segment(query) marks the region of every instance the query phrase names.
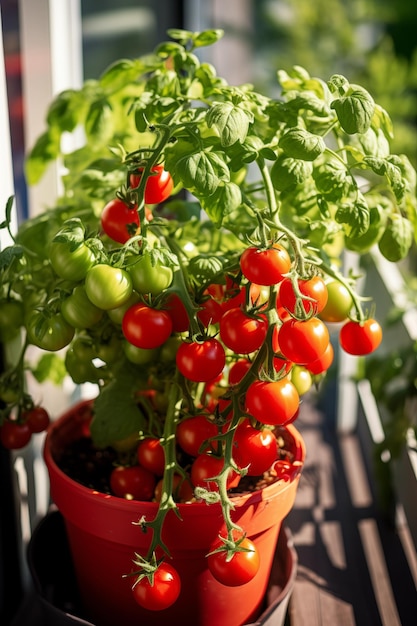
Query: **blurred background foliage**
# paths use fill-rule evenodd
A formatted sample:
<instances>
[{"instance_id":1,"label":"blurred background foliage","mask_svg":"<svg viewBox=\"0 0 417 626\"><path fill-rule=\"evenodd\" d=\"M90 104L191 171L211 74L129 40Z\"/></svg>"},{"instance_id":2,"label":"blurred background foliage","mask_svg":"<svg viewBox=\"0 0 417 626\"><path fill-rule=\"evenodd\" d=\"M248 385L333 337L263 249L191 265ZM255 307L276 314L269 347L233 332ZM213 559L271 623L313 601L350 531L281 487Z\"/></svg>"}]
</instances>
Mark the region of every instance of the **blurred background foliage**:
<instances>
[{"instance_id":1,"label":"blurred background foliage","mask_svg":"<svg viewBox=\"0 0 417 626\"><path fill-rule=\"evenodd\" d=\"M392 146L394 152L406 152L415 167L417 164L417 3L404 0L313 0L253 0L254 17L253 42L256 67L254 74L260 87L274 83L276 68L289 69L295 64L303 66L313 75L325 78L337 73L346 75L350 82L357 82L365 86L379 103L390 112L396 131Z\"/></svg>"}]
</instances>

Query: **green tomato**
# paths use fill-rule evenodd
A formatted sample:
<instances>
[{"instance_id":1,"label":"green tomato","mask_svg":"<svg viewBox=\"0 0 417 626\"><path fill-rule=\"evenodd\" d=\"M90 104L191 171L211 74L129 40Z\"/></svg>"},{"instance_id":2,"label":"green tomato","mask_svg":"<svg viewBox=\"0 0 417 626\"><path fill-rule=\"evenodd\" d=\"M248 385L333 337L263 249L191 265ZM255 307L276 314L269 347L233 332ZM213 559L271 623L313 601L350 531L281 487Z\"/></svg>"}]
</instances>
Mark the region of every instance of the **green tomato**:
<instances>
[{"instance_id":1,"label":"green tomato","mask_svg":"<svg viewBox=\"0 0 417 626\"><path fill-rule=\"evenodd\" d=\"M47 315L40 311L35 310L26 318L26 324L28 339L30 343L46 351L57 351L67 346L73 338L75 332L73 327L67 323L61 313Z\"/></svg>"},{"instance_id":2,"label":"green tomato","mask_svg":"<svg viewBox=\"0 0 417 626\"><path fill-rule=\"evenodd\" d=\"M125 340L122 345L123 346L123 350L128 360L133 363L139 365L144 365L156 360L159 352L158 349L146 349L137 347Z\"/></svg>"},{"instance_id":3,"label":"green tomato","mask_svg":"<svg viewBox=\"0 0 417 626\"><path fill-rule=\"evenodd\" d=\"M84 279L89 269L95 264L96 260L94 253L86 244L82 243L72 251L69 243L63 242L52 242L49 251L49 256L52 267L58 276L66 280L70 280L76 282L80 281Z\"/></svg>"},{"instance_id":4,"label":"green tomato","mask_svg":"<svg viewBox=\"0 0 417 626\"><path fill-rule=\"evenodd\" d=\"M96 383L100 378L99 369L95 367L92 361L83 361L77 356L72 348L69 348L66 353L65 358L65 365L68 372L74 383L81 384L89 382Z\"/></svg>"},{"instance_id":5,"label":"green tomato","mask_svg":"<svg viewBox=\"0 0 417 626\"><path fill-rule=\"evenodd\" d=\"M6 342L16 337L24 322L24 306L21 301L13 299L2 299L0 302L0 342Z\"/></svg>"},{"instance_id":6,"label":"green tomato","mask_svg":"<svg viewBox=\"0 0 417 626\"><path fill-rule=\"evenodd\" d=\"M99 308L105 310L110 310L121 306L128 301L131 296L133 290L131 277L125 270L105 264L97 264L90 268L86 275L85 284L85 290L90 301Z\"/></svg>"},{"instance_id":7,"label":"green tomato","mask_svg":"<svg viewBox=\"0 0 417 626\"><path fill-rule=\"evenodd\" d=\"M297 390L299 395L303 395L309 391L313 383L313 379L311 374L306 367L295 364L291 370L291 381Z\"/></svg>"},{"instance_id":8,"label":"green tomato","mask_svg":"<svg viewBox=\"0 0 417 626\"><path fill-rule=\"evenodd\" d=\"M338 280L331 280L326 283L328 294L328 299L324 309L320 312L319 316L323 321L331 323L339 323L347 319L353 305L353 300L347 288Z\"/></svg>"},{"instance_id":9,"label":"green tomato","mask_svg":"<svg viewBox=\"0 0 417 626\"><path fill-rule=\"evenodd\" d=\"M80 335L82 336L78 336L71 342L70 347L77 359L83 362L90 362L97 356L93 341L90 336L84 336Z\"/></svg>"},{"instance_id":10,"label":"green tomato","mask_svg":"<svg viewBox=\"0 0 417 626\"><path fill-rule=\"evenodd\" d=\"M135 290L142 294L150 294L157 295L170 286L173 278L173 273L171 268L157 261L153 265L150 254L138 255L136 262L129 266L129 273L132 279L133 286Z\"/></svg>"},{"instance_id":11,"label":"green tomato","mask_svg":"<svg viewBox=\"0 0 417 626\"><path fill-rule=\"evenodd\" d=\"M113 333L107 338L103 338L97 343L95 343L96 352L96 356L106 363L110 364L116 361L120 355L121 340L117 335Z\"/></svg>"},{"instance_id":12,"label":"green tomato","mask_svg":"<svg viewBox=\"0 0 417 626\"><path fill-rule=\"evenodd\" d=\"M75 287L71 295L62 302L61 307L61 312L65 320L72 326L77 329L83 329L90 328L98 323L101 319L104 311L93 304L88 297L84 286L80 284Z\"/></svg>"},{"instance_id":13,"label":"green tomato","mask_svg":"<svg viewBox=\"0 0 417 626\"><path fill-rule=\"evenodd\" d=\"M135 291L133 291L129 299L122 305L113 309L108 310L107 314L110 319L113 323L121 326L124 315L129 308L134 304L138 303L140 299L139 294Z\"/></svg>"}]
</instances>

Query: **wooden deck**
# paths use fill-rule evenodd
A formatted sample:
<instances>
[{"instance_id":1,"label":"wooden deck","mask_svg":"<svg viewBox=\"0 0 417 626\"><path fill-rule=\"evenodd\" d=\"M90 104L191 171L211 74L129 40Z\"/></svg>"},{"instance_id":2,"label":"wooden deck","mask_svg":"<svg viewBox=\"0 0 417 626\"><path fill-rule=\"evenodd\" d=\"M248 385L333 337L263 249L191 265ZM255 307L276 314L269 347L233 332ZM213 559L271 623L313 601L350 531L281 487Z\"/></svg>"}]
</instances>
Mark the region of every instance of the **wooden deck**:
<instances>
[{"instance_id":1,"label":"wooden deck","mask_svg":"<svg viewBox=\"0 0 417 626\"><path fill-rule=\"evenodd\" d=\"M290 529L298 555L298 570L295 587L290 603L287 621L291 626L406 626L417 626L417 564L415 551L404 516L397 509L395 523L390 522L387 515L383 515L376 501L376 484L371 467L366 466L365 459L370 456L366 430L352 434L336 434L333 404L327 400L327 406L320 406L320 400L314 399L305 400L296 425L306 441L307 457L294 508L285 522Z\"/></svg>"}]
</instances>

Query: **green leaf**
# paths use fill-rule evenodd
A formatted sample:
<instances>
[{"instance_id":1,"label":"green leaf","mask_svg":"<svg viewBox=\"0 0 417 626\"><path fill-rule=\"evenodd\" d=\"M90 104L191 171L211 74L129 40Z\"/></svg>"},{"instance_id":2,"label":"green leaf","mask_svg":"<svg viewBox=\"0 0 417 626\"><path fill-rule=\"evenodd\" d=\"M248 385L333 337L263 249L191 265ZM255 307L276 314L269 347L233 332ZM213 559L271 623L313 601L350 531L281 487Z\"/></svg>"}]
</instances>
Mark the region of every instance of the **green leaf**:
<instances>
[{"instance_id":1,"label":"green leaf","mask_svg":"<svg viewBox=\"0 0 417 626\"><path fill-rule=\"evenodd\" d=\"M313 171L313 167L311 161L300 160L282 155L275 161L270 171L272 183L275 189L279 191L283 191L302 183L309 177L310 177Z\"/></svg>"},{"instance_id":2,"label":"green leaf","mask_svg":"<svg viewBox=\"0 0 417 626\"><path fill-rule=\"evenodd\" d=\"M336 159L330 159L314 169L313 176L317 189L321 193L327 196L329 200L336 201L356 191L356 185L343 163Z\"/></svg>"},{"instance_id":3,"label":"green leaf","mask_svg":"<svg viewBox=\"0 0 417 626\"><path fill-rule=\"evenodd\" d=\"M33 185L39 182L51 161L57 158L60 153L60 141L61 133L55 129L51 128L39 136L28 156L25 163L25 168L26 178L29 185Z\"/></svg>"},{"instance_id":4,"label":"green leaf","mask_svg":"<svg viewBox=\"0 0 417 626\"><path fill-rule=\"evenodd\" d=\"M224 35L224 31L221 29L214 29L210 30L206 30L201 32L197 34L193 37L193 42L195 47L199 47L208 46L212 45L221 39Z\"/></svg>"},{"instance_id":5,"label":"green leaf","mask_svg":"<svg viewBox=\"0 0 417 626\"><path fill-rule=\"evenodd\" d=\"M286 155L295 159L299 159L309 161L315 160L319 155L323 153L326 148L326 144L321 136L313 134L303 128L297 127L291 127L281 137L279 141L279 146L286 154Z\"/></svg>"},{"instance_id":6,"label":"green leaf","mask_svg":"<svg viewBox=\"0 0 417 626\"><path fill-rule=\"evenodd\" d=\"M82 120L84 111L80 101L79 92L69 89L58 94L49 107L47 114L47 122L50 127L54 126L62 132L65 131L71 132Z\"/></svg>"},{"instance_id":7,"label":"green leaf","mask_svg":"<svg viewBox=\"0 0 417 626\"><path fill-rule=\"evenodd\" d=\"M248 133L249 128L249 124L253 119L253 115L249 112L231 103L220 103L212 105L207 114L207 124L209 128L214 127L218 132L220 136L222 146L226 147L231 146L237 142L243 143Z\"/></svg>"},{"instance_id":8,"label":"green leaf","mask_svg":"<svg viewBox=\"0 0 417 626\"><path fill-rule=\"evenodd\" d=\"M228 181L230 178L230 172L222 156L214 152L205 151L201 151L192 154L188 154L181 158L176 165L176 172L181 179L184 186L188 189L203 197L212 195L215 192L221 181Z\"/></svg>"},{"instance_id":9,"label":"green leaf","mask_svg":"<svg viewBox=\"0 0 417 626\"><path fill-rule=\"evenodd\" d=\"M386 259L392 262L398 262L406 256L410 248L413 241L413 228L410 221L400 215L394 215L389 221L378 245L381 253Z\"/></svg>"},{"instance_id":10,"label":"green leaf","mask_svg":"<svg viewBox=\"0 0 417 626\"><path fill-rule=\"evenodd\" d=\"M402 160L398 157L391 156L385 159L373 157L365 157L363 161L364 164L369 167L377 174L381 176L386 176L393 191L398 201L401 201L408 187L406 180L403 179L401 167L402 167Z\"/></svg>"},{"instance_id":11,"label":"green leaf","mask_svg":"<svg viewBox=\"0 0 417 626\"><path fill-rule=\"evenodd\" d=\"M136 385L137 372L124 367L123 374L118 376L102 389L94 404L94 416L91 426L91 434L96 446L104 447L129 436L134 432L138 432L147 426L145 417L138 407L134 392Z\"/></svg>"},{"instance_id":12,"label":"green leaf","mask_svg":"<svg viewBox=\"0 0 417 626\"><path fill-rule=\"evenodd\" d=\"M242 204L242 196L240 187L232 182L227 182L225 183L221 183L213 194L208 198L201 198L201 203L203 208L206 212L211 220L218 226L220 226L225 218Z\"/></svg>"},{"instance_id":13,"label":"green leaf","mask_svg":"<svg viewBox=\"0 0 417 626\"><path fill-rule=\"evenodd\" d=\"M35 379L40 383L47 381L50 381L56 385L61 385L68 374L65 365L64 359L56 354L52 353L48 353L41 356L35 367L31 367L31 371Z\"/></svg>"},{"instance_id":14,"label":"green leaf","mask_svg":"<svg viewBox=\"0 0 417 626\"><path fill-rule=\"evenodd\" d=\"M331 104L331 108L335 110L342 128L348 134L363 133L367 131L371 124L375 109L375 104L373 99L369 93L363 88L352 84L346 95L341 98L334 100Z\"/></svg>"},{"instance_id":15,"label":"green leaf","mask_svg":"<svg viewBox=\"0 0 417 626\"><path fill-rule=\"evenodd\" d=\"M8 269L15 259L21 259L24 255L24 251L22 247L18 245L12 245L14 246L9 246L0 251L0 270Z\"/></svg>"},{"instance_id":16,"label":"green leaf","mask_svg":"<svg viewBox=\"0 0 417 626\"><path fill-rule=\"evenodd\" d=\"M350 237L357 237L363 234L368 230L370 223L370 216L369 209L364 198L359 194L357 199L350 203L345 203L339 206L335 214L335 220L340 224L344 224L346 227L347 235Z\"/></svg>"},{"instance_id":17,"label":"green leaf","mask_svg":"<svg viewBox=\"0 0 417 626\"><path fill-rule=\"evenodd\" d=\"M216 275L223 274L225 259L219 255L205 254L201 254L190 259L188 269L190 277L193 280L198 284L208 284Z\"/></svg>"},{"instance_id":18,"label":"green leaf","mask_svg":"<svg viewBox=\"0 0 417 626\"><path fill-rule=\"evenodd\" d=\"M7 228L8 228L11 222L11 214L13 207L14 201L14 197L13 195L8 198L8 199L6 203L5 212L5 220L1 223L0 224L0 229Z\"/></svg>"},{"instance_id":19,"label":"green leaf","mask_svg":"<svg viewBox=\"0 0 417 626\"><path fill-rule=\"evenodd\" d=\"M62 227L55 236L52 241L62 243L66 243L70 244L70 250L72 251L77 248L80 244L84 242L85 234L85 228L83 223L80 218L75 217L69 219L65 221Z\"/></svg>"},{"instance_id":20,"label":"green leaf","mask_svg":"<svg viewBox=\"0 0 417 626\"><path fill-rule=\"evenodd\" d=\"M144 69L144 65L141 60L120 59L109 66L102 74L99 79L100 86L105 90L117 91L130 84L133 83ZM156 56L154 60L155 65L160 62Z\"/></svg>"},{"instance_id":21,"label":"green leaf","mask_svg":"<svg viewBox=\"0 0 417 626\"><path fill-rule=\"evenodd\" d=\"M92 148L98 147L107 144L111 139L113 135L114 127L111 107L108 101L104 100L99 100L94 102L93 102L88 111L85 122L85 129L88 140Z\"/></svg>"}]
</instances>

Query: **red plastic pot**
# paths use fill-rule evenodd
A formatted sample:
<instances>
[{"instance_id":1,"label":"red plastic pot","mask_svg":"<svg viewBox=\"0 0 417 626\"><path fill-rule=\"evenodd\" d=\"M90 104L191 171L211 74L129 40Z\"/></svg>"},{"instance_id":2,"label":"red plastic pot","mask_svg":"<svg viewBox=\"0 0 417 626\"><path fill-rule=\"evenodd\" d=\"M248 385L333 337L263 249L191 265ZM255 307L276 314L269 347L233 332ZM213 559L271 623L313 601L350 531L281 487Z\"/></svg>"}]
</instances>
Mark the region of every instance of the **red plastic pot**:
<instances>
[{"instance_id":1,"label":"red plastic pot","mask_svg":"<svg viewBox=\"0 0 417 626\"><path fill-rule=\"evenodd\" d=\"M153 626L172 624L199 626L219 625L238 626L255 620L261 611L281 524L293 505L305 454L304 442L298 432L291 424L286 430L287 446L293 454L293 463L288 480L282 480L253 493L235 497L233 519L244 528L259 550L261 562L260 570L252 581L241 587L226 587L217 582L208 570L205 555L222 528L223 522L220 505L208 505L204 503L178 504L181 520L173 512L169 513L164 526L163 538L170 551L175 567L181 576L182 590L178 601L168 609L158 612L145 611L134 602L131 592L131 580L122 576L131 571L134 552L146 554L151 539L136 523L140 518L153 519L157 510L157 503L129 501L89 489L75 482L60 470L55 462L66 445L82 436L88 415L83 402L71 409L51 425L45 443L44 456L50 478L52 500L63 515L81 597L89 617L97 626L135 626L142 624Z\"/></svg>"}]
</instances>

